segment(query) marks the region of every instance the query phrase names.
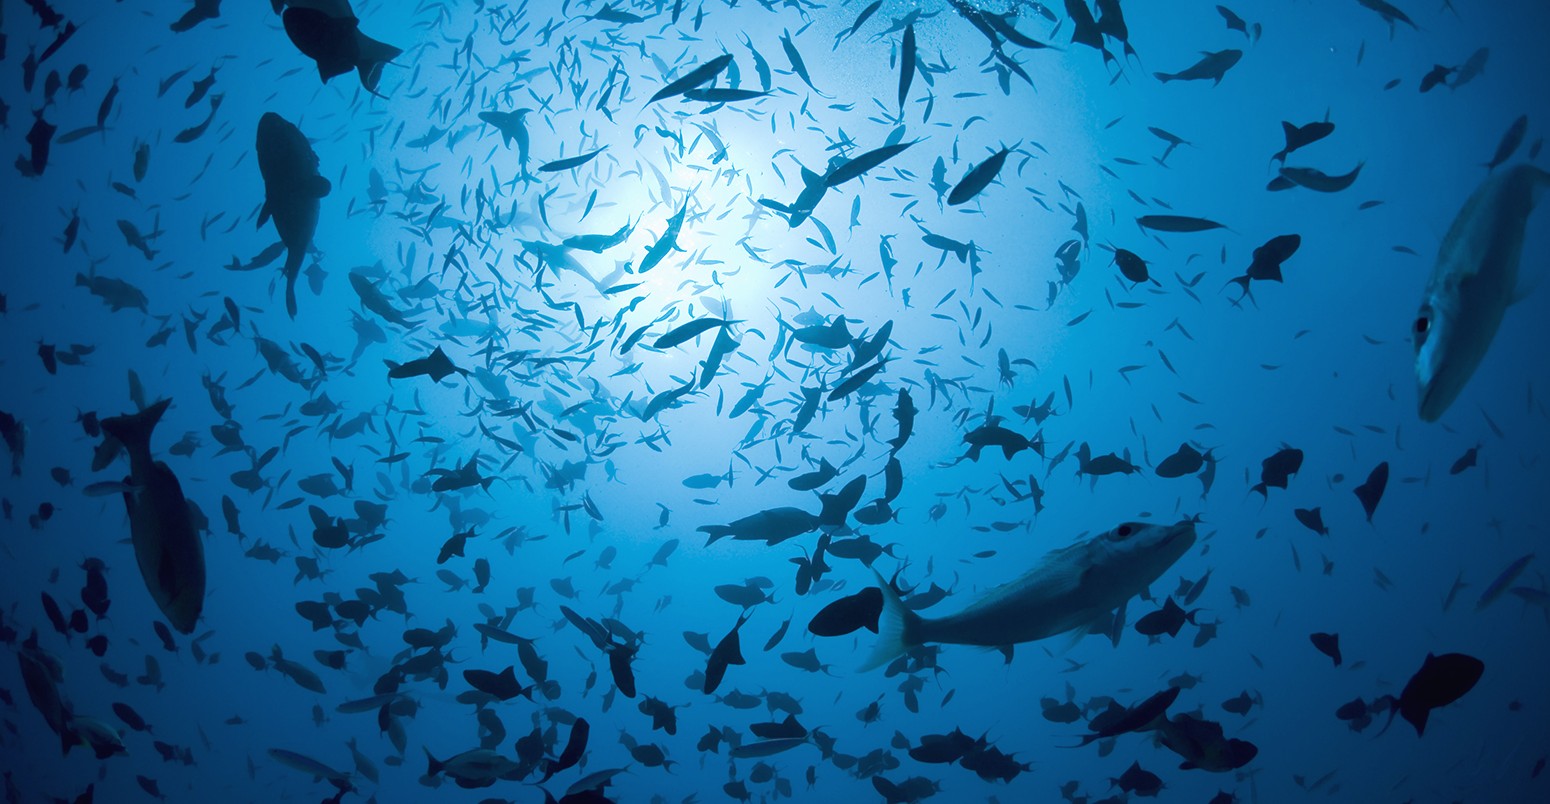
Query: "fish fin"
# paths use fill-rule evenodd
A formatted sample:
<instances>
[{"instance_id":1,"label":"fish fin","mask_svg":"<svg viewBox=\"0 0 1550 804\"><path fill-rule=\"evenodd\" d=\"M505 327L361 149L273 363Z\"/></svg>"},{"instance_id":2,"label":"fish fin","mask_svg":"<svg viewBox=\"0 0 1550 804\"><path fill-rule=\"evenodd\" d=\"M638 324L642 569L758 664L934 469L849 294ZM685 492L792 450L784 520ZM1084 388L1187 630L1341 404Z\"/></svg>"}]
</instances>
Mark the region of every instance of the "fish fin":
<instances>
[{"instance_id":1,"label":"fish fin","mask_svg":"<svg viewBox=\"0 0 1550 804\"><path fill-rule=\"evenodd\" d=\"M878 640L872 654L864 665L859 668L862 673L886 665L912 647L920 644L919 634L922 618L906 607L888 582L874 570L874 574L883 597L883 608L878 621Z\"/></svg>"},{"instance_id":2,"label":"fish fin","mask_svg":"<svg viewBox=\"0 0 1550 804\"><path fill-rule=\"evenodd\" d=\"M313 197L320 198L328 195L332 188L331 183L325 178L321 176L314 176L308 183L305 188L306 192Z\"/></svg>"},{"instance_id":3,"label":"fish fin","mask_svg":"<svg viewBox=\"0 0 1550 804\"><path fill-rule=\"evenodd\" d=\"M382 67L402 53L400 48L373 39L356 30L356 40L359 56L356 66L363 87L375 95Z\"/></svg>"},{"instance_id":4,"label":"fish fin","mask_svg":"<svg viewBox=\"0 0 1550 804\"><path fill-rule=\"evenodd\" d=\"M156 425L171 402L170 398L159 401L137 413L112 417L101 421L102 430L117 439L128 448L134 449L141 445L148 449L151 436Z\"/></svg>"},{"instance_id":5,"label":"fish fin","mask_svg":"<svg viewBox=\"0 0 1550 804\"><path fill-rule=\"evenodd\" d=\"M267 200L266 200L261 209L255 228L261 228L269 219L271 214Z\"/></svg>"},{"instance_id":6,"label":"fish fin","mask_svg":"<svg viewBox=\"0 0 1550 804\"><path fill-rule=\"evenodd\" d=\"M287 262L283 269L284 277L286 282L285 293L285 300L287 312L292 319L296 318L297 308L295 286L303 256L302 252L298 250L289 250L287 256Z\"/></svg>"}]
</instances>

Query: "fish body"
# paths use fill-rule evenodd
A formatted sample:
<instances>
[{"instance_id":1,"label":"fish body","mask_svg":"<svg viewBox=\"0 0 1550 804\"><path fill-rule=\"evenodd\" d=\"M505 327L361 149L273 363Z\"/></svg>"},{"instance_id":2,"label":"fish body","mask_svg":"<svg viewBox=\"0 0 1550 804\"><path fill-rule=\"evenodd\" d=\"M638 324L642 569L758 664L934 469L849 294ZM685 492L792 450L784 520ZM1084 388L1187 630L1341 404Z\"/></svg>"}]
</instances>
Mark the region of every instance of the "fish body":
<instances>
[{"instance_id":1,"label":"fish body","mask_svg":"<svg viewBox=\"0 0 1550 804\"><path fill-rule=\"evenodd\" d=\"M1507 309L1518 294L1518 269L1528 217L1538 196L1550 185L1550 173L1525 163L1489 176L1467 200L1444 237L1413 328L1419 413L1422 421L1436 422L1459 395L1485 355Z\"/></svg>"},{"instance_id":2,"label":"fish body","mask_svg":"<svg viewBox=\"0 0 1550 804\"><path fill-rule=\"evenodd\" d=\"M923 618L908 610L891 587L879 579L884 599L877 646L862 670L883 666L914 646L930 643L960 644L999 647L1038 640L1097 623L1155 581L1196 542L1194 522L1187 520L1169 526L1127 522L1089 539L1049 553L1040 564L1018 578L991 591L959 613L936 619Z\"/></svg>"},{"instance_id":3,"label":"fish body","mask_svg":"<svg viewBox=\"0 0 1550 804\"><path fill-rule=\"evenodd\" d=\"M1453 703L1472 689L1483 674L1485 666L1479 659L1460 653L1451 653L1438 656L1429 653L1420 669L1406 684L1395 707L1400 715L1414 726L1418 736L1423 736L1431 710Z\"/></svg>"},{"instance_id":4,"label":"fish body","mask_svg":"<svg viewBox=\"0 0 1550 804\"><path fill-rule=\"evenodd\" d=\"M152 458L150 440L155 426L171 402L164 400L137 413L102 420L102 429L123 444L129 457L132 489L124 494L136 557L142 574L153 599L174 628L185 635L192 632L202 611L206 582L203 549L187 502L176 477L167 465Z\"/></svg>"},{"instance_id":5,"label":"fish body","mask_svg":"<svg viewBox=\"0 0 1550 804\"><path fill-rule=\"evenodd\" d=\"M294 318L296 314L295 283L305 252L310 248L317 228L320 206L319 200L330 192L331 184L318 172L318 159L309 142L297 127L278 115L271 112L264 114L259 123L256 144L258 163L265 187L265 199L258 221L259 227L273 217L276 230L287 249L287 258L282 270L286 279L286 310Z\"/></svg>"},{"instance_id":6,"label":"fish body","mask_svg":"<svg viewBox=\"0 0 1550 804\"><path fill-rule=\"evenodd\" d=\"M1227 49L1220 51L1204 53L1199 61L1178 73L1155 73L1156 78L1164 83L1175 80L1212 80L1215 84L1219 84L1227 71L1237 64L1243 54L1242 50Z\"/></svg>"},{"instance_id":7,"label":"fish body","mask_svg":"<svg viewBox=\"0 0 1550 804\"><path fill-rule=\"evenodd\" d=\"M291 0L282 13L282 22L287 35L299 51L316 62L321 80L325 82L331 78L354 70L358 72L362 85L370 92L375 93L383 65L402 53L401 49L370 38L359 30L359 22L346 3L311 0L299 3Z\"/></svg>"}]
</instances>

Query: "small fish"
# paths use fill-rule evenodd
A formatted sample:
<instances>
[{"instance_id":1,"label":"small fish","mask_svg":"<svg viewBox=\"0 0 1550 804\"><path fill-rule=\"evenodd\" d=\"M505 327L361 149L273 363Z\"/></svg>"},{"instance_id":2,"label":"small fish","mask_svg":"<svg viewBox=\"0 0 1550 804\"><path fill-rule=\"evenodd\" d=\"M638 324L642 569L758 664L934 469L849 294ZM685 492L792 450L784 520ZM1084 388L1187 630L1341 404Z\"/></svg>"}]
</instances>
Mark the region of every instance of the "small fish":
<instances>
[{"instance_id":1,"label":"small fish","mask_svg":"<svg viewBox=\"0 0 1550 804\"><path fill-rule=\"evenodd\" d=\"M732 63L734 57L730 54L723 54L689 71L679 78L667 84L650 98L645 105L649 105L657 101L683 94L698 87L711 82Z\"/></svg>"},{"instance_id":2,"label":"small fish","mask_svg":"<svg viewBox=\"0 0 1550 804\"><path fill-rule=\"evenodd\" d=\"M1284 148L1272 156L1271 161L1284 163L1286 157L1293 152L1301 148L1328 137L1335 129L1335 124L1328 121L1317 121L1300 126L1295 125L1284 120L1281 124L1285 141Z\"/></svg>"},{"instance_id":3,"label":"small fish","mask_svg":"<svg viewBox=\"0 0 1550 804\"><path fill-rule=\"evenodd\" d=\"M826 174L823 181L824 186L832 188L856 178L881 165L919 142L919 140L912 141L883 146L864 153L840 165Z\"/></svg>"},{"instance_id":4,"label":"small fish","mask_svg":"<svg viewBox=\"0 0 1550 804\"><path fill-rule=\"evenodd\" d=\"M538 168L538 172L561 172L575 169L589 162L601 154L608 146L603 146L593 151L578 156L561 159L546 163Z\"/></svg>"},{"instance_id":5,"label":"small fish","mask_svg":"<svg viewBox=\"0 0 1550 804\"><path fill-rule=\"evenodd\" d=\"M1338 634L1315 632L1309 636L1311 642L1318 651L1331 659L1337 668L1343 663Z\"/></svg>"},{"instance_id":6,"label":"small fish","mask_svg":"<svg viewBox=\"0 0 1550 804\"><path fill-rule=\"evenodd\" d=\"M975 197L994 181L1011 151L1007 148L1002 148L982 162L970 169L947 196L948 206L956 206L967 202Z\"/></svg>"},{"instance_id":7,"label":"small fish","mask_svg":"<svg viewBox=\"0 0 1550 804\"><path fill-rule=\"evenodd\" d=\"M1196 217L1161 214L1140 216L1136 220L1138 225L1142 228L1161 232L1182 233L1193 233L1222 228L1226 228L1223 224L1207 219Z\"/></svg>"},{"instance_id":8,"label":"small fish","mask_svg":"<svg viewBox=\"0 0 1550 804\"><path fill-rule=\"evenodd\" d=\"M1483 165L1489 170L1493 170L1511 158L1521 144L1526 134L1528 123L1527 115L1521 115L1511 124L1499 142L1493 158Z\"/></svg>"},{"instance_id":9,"label":"small fish","mask_svg":"<svg viewBox=\"0 0 1550 804\"><path fill-rule=\"evenodd\" d=\"M1225 75L1243 57L1243 51L1234 49L1227 49L1219 51L1204 53L1199 61L1178 73L1168 73L1158 72L1153 75L1160 81L1165 83L1176 80L1212 80L1214 85L1219 84Z\"/></svg>"},{"instance_id":10,"label":"small fish","mask_svg":"<svg viewBox=\"0 0 1550 804\"><path fill-rule=\"evenodd\" d=\"M1354 489L1354 493L1362 504L1368 523L1372 521L1373 514L1382 498L1389 478L1389 465L1386 461L1379 464L1373 469L1364 483Z\"/></svg>"}]
</instances>

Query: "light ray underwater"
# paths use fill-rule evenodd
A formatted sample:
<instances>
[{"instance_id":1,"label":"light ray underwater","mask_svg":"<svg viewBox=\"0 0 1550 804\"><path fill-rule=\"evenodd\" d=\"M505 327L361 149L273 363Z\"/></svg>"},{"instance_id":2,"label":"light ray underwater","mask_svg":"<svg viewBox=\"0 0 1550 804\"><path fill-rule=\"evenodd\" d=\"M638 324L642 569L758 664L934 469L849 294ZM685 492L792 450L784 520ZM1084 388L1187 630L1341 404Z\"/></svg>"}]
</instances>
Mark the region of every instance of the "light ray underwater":
<instances>
[{"instance_id":1,"label":"light ray underwater","mask_svg":"<svg viewBox=\"0 0 1550 804\"><path fill-rule=\"evenodd\" d=\"M1550 6L1525 0L1210 0L5 0L0 6L0 238L0 737L4 803L177 802L1066 802L1536 802L1550 800L1550 567L1538 557L1550 520L1550 302L1545 121L1550 119Z\"/></svg>"}]
</instances>

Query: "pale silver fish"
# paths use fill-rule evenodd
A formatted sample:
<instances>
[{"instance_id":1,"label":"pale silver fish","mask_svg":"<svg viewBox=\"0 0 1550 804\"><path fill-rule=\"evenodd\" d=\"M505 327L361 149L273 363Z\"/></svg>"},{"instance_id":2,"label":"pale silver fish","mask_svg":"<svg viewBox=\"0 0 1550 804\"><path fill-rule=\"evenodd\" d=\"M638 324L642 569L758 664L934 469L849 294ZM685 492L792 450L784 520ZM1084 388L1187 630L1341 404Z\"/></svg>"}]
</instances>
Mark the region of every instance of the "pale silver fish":
<instances>
[{"instance_id":1,"label":"pale silver fish","mask_svg":"<svg viewBox=\"0 0 1550 804\"><path fill-rule=\"evenodd\" d=\"M1144 590L1191 548L1196 540L1194 521L1186 520L1169 526L1127 522L1089 539L1051 552L1035 567L1017 579L991 590L960 613L937 619L926 619L909 610L886 582L879 581L884 595L884 609L879 619L877 646L862 671L882 666L913 647L931 642L999 647L1038 640L1084 627L1107 629L1113 611Z\"/></svg>"},{"instance_id":2,"label":"pale silver fish","mask_svg":"<svg viewBox=\"0 0 1550 804\"><path fill-rule=\"evenodd\" d=\"M1413 328L1419 416L1429 422L1439 419L1461 392L1488 349L1508 306L1521 297L1517 271L1528 217L1538 197L1550 183L1550 173L1524 163L1488 177L1466 201L1443 240Z\"/></svg>"}]
</instances>

